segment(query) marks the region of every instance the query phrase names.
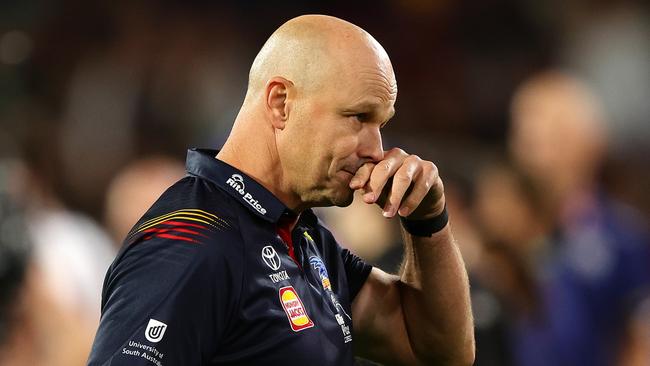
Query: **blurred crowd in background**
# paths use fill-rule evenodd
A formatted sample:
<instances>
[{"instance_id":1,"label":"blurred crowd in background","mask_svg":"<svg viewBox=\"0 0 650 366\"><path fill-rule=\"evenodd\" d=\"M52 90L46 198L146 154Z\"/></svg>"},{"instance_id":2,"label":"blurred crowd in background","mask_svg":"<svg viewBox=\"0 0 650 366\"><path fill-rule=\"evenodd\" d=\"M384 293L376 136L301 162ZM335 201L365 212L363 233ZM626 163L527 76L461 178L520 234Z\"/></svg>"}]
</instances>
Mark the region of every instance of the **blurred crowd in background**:
<instances>
[{"instance_id":1,"label":"blurred crowd in background","mask_svg":"<svg viewBox=\"0 0 650 366\"><path fill-rule=\"evenodd\" d=\"M7 0L0 2L0 365L84 365L98 323L103 276L131 226L166 188L184 175L183 161L187 147L219 147L226 138L245 93L248 70L255 55L269 34L287 19L304 13L326 13L346 19L368 30L387 50L397 74L399 92L396 117L384 130L384 148L397 146L437 163L444 181L452 226L470 275L477 344L477 365L595 365L650 366L650 164L650 6L642 0L519 0L455 1L447 0L234 2L162 0L129 1ZM349 208L322 208L319 212L341 242L370 262L392 273L400 269L401 251L398 222L384 219L375 208L356 200Z\"/></svg>"}]
</instances>

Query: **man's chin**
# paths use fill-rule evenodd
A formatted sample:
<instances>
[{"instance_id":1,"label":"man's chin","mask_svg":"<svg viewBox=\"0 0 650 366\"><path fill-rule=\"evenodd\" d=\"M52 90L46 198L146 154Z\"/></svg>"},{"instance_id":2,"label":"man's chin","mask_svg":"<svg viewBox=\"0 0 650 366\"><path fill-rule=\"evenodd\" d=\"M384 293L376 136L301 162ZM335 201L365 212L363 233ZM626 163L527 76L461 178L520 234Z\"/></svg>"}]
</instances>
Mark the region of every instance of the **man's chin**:
<instances>
[{"instance_id":1,"label":"man's chin","mask_svg":"<svg viewBox=\"0 0 650 366\"><path fill-rule=\"evenodd\" d=\"M346 186L341 186L337 187L332 187L327 190L321 192L315 199L311 200L311 207L329 207L333 206L342 207L346 207L350 205L353 201L354 197L354 190L353 190Z\"/></svg>"},{"instance_id":2,"label":"man's chin","mask_svg":"<svg viewBox=\"0 0 650 366\"><path fill-rule=\"evenodd\" d=\"M339 194L334 197L331 201L331 205L339 207L346 207L350 205L353 201L354 197L354 191L349 189L344 192L339 192Z\"/></svg>"}]
</instances>

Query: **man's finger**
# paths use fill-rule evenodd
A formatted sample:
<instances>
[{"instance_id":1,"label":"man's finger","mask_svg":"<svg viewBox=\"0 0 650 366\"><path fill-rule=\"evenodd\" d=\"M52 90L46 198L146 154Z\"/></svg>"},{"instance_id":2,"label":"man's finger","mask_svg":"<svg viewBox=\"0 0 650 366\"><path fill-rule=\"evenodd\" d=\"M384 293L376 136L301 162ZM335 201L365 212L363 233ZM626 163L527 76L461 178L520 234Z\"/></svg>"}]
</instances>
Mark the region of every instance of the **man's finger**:
<instances>
[{"instance_id":1,"label":"man's finger","mask_svg":"<svg viewBox=\"0 0 650 366\"><path fill-rule=\"evenodd\" d=\"M376 165L373 169L366 187L366 192L363 197L364 201L367 203L375 203L381 194L384 187L387 182L396 172L401 166L403 161L408 155L403 150L395 148L386 153L383 160Z\"/></svg>"},{"instance_id":2,"label":"man's finger","mask_svg":"<svg viewBox=\"0 0 650 366\"><path fill-rule=\"evenodd\" d=\"M414 181L415 178L420 174L422 169L421 164L421 159L415 155L411 155L405 160L393 177L392 185L389 197L383 209L383 215L386 217L393 217L397 212L400 207L405 194Z\"/></svg>"},{"instance_id":3,"label":"man's finger","mask_svg":"<svg viewBox=\"0 0 650 366\"><path fill-rule=\"evenodd\" d=\"M422 202L431 190L437 190L437 184L443 184L437 174L437 170L433 171L425 167L421 175L416 178L411 191L408 195L402 202L398 212L403 217L410 215Z\"/></svg>"},{"instance_id":4,"label":"man's finger","mask_svg":"<svg viewBox=\"0 0 650 366\"><path fill-rule=\"evenodd\" d=\"M369 179L375 164L371 162L369 162L362 165L357 171L351 180L349 186L351 189L356 190L361 188L365 186Z\"/></svg>"}]
</instances>

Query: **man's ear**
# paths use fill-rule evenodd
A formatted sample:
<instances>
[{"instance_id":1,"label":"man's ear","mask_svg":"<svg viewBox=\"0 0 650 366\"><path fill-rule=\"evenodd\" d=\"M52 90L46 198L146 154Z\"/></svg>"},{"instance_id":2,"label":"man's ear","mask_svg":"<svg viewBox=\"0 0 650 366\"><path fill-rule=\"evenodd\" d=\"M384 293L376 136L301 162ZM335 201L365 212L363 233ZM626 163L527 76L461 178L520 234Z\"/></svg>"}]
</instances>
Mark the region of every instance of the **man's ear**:
<instances>
[{"instance_id":1,"label":"man's ear","mask_svg":"<svg viewBox=\"0 0 650 366\"><path fill-rule=\"evenodd\" d=\"M265 108L268 116L271 122L276 129L284 129L291 110L292 101L290 98L290 93L293 87L293 83L285 78L276 76L272 78L267 82L265 90Z\"/></svg>"}]
</instances>

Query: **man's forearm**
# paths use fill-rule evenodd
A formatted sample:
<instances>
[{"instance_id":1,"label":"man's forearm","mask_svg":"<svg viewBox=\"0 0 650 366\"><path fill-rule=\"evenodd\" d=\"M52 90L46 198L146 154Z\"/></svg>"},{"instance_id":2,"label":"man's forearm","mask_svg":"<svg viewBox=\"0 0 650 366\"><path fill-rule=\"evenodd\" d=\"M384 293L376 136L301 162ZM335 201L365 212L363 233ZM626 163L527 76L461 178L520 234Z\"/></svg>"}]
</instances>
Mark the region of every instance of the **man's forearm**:
<instances>
[{"instance_id":1,"label":"man's forearm","mask_svg":"<svg viewBox=\"0 0 650 366\"><path fill-rule=\"evenodd\" d=\"M376 203L382 208L384 217L403 216L409 231L424 235L435 232L431 237L421 237L412 235L403 230L406 254L402 270L398 278L383 276L381 271L368 279L364 290L356 301L359 327L370 340L391 348L376 350L377 354L389 360L413 363L414 358L426 365L471 365L474 358L474 340L468 281L462 258L452 236L445 212L444 184L434 163L409 154L397 147L385 152L382 161L366 163L359 168L350 182L350 189L362 190L364 202L371 204ZM384 305L364 316L370 303L376 303L384 301ZM377 319L377 314L385 316Z\"/></svg>"},{"instance_id":2,"label":"man's forearm","mask_svg":"<svg viewBox=\"0 0 650 366\"><path fill-rule=\"evenodd\" d=\"M400 291L402 307L411 345L416 356L426 363L433 362L437 364L462 365L469 365L473 363L474 355L474 335L467 275L461 255L451 233L450 225L447 225L444 229L428 237L413 236L402 229L405 245L405 256L400 275Z\"/></svg>"}]
</instances>

